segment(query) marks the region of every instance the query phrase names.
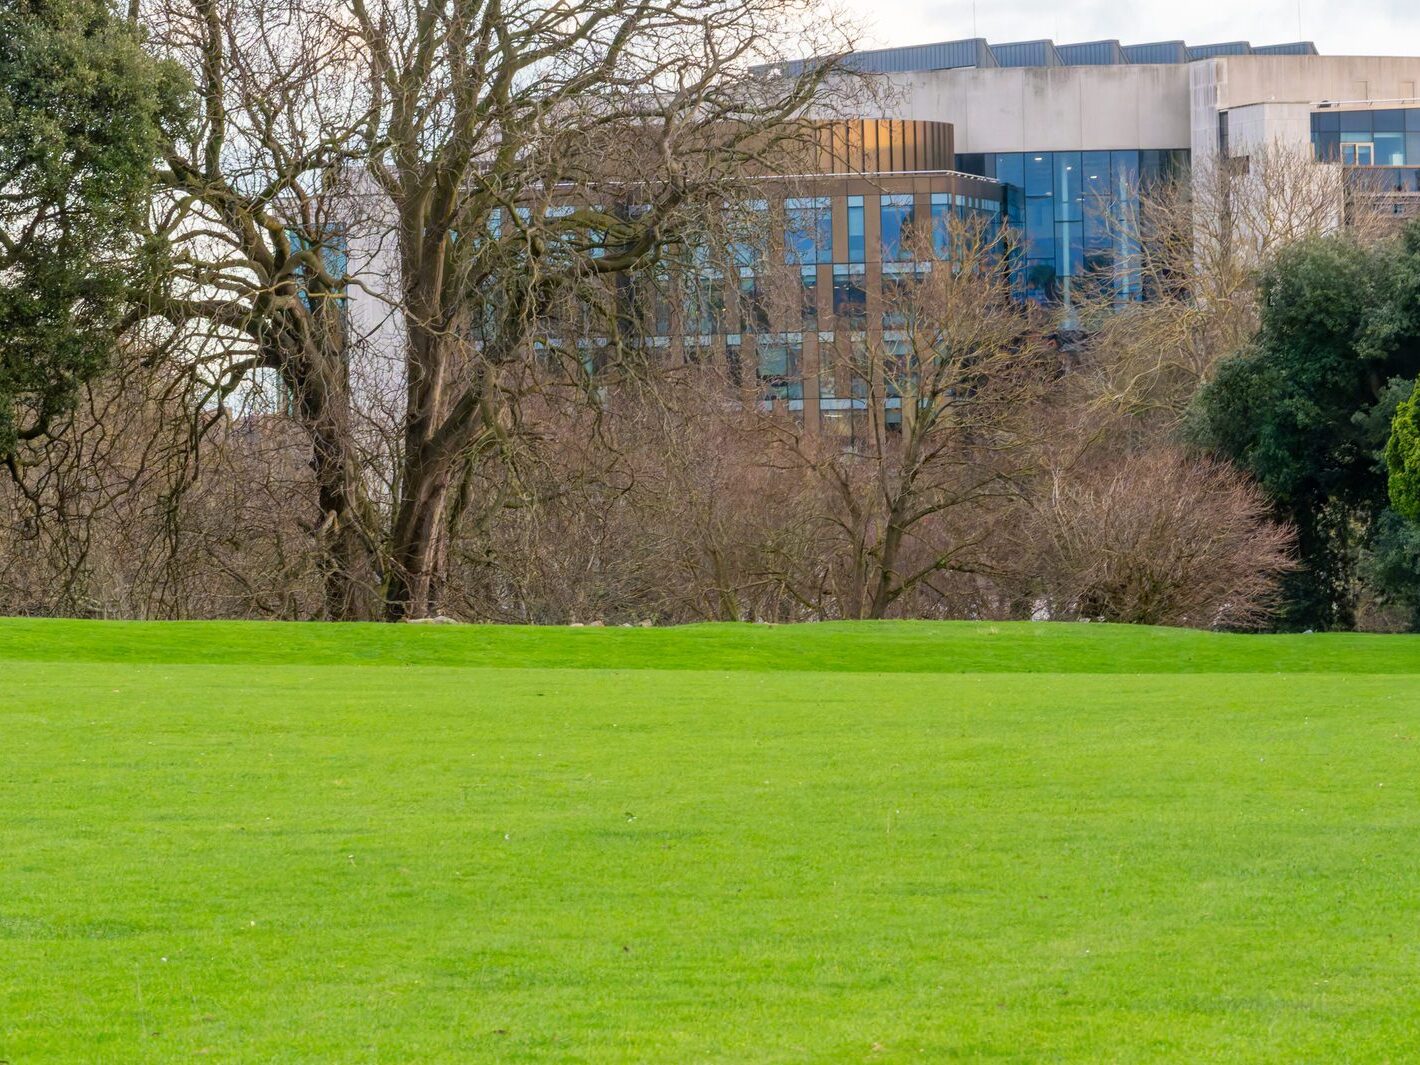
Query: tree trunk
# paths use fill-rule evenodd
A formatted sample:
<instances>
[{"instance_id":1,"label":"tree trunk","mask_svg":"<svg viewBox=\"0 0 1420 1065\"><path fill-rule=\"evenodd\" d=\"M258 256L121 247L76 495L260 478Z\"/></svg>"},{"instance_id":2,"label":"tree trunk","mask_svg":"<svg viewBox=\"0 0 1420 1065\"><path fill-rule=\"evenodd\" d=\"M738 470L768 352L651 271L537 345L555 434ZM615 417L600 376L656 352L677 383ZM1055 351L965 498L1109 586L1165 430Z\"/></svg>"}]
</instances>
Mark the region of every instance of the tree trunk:
<instances>
[{"instance_id":1,"label":"tree trunk","mask_svg":"<svg viewBox=\"0 0 1420 1065\"><path fill-rule=\"evenodd\" d=\"M370 621L380 618L380 588L382 584L378 560L358 522L344 474L344 464L323 456L319 443L314 450L313 465L316 471L319 507L323 516L318 544L323 585L324 615L327 620Z\"/></svg>"},{"instance_id":2,"label":"tree trunk","mask_svg":"<svg viewBox=\"0 0 1420 1065\"><path fill-rule=\"evenodd\" d=\"M320 518L317 539L323 584L324 615L327 620L356 621L377 620L380 615L381 568L373 525L373 512L365 491L362 466L356 453L351 424L349 390L344 380L343 365L333 374L319 355L308 353L288 366L285 376L298 404L300 417L310 436Z\"/></svg>"},{"instance_id":3,"label":"tree trunk","mask_svg":"<svg viewBox=\"0 0 1420 1065\"><path fill-rule=\"evenodd\" d=\"M452 472L446 462L415 462L406 464L404 494L399 504L392 533L390 566L384 604L386 620L393 621L431 616L437 612L444 576L446 515Z\"/></svg>"}]
</instances>

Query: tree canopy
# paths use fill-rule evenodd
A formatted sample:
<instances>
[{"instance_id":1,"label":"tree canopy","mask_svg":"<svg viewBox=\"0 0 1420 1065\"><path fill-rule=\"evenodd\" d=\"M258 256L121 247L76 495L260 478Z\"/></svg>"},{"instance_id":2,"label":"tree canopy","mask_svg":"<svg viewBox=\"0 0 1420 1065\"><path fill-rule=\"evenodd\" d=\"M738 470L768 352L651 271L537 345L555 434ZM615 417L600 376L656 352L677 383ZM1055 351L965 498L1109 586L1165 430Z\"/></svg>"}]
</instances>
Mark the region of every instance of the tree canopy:
<instances>
[{"instance_id":1,"label":"tree canopy","mask_svg":"<svg viewBox=\"0 0 1420 1065\"><path fill-rule=\"evenodd\" d=\"M1342 234L1309 239L1280 250L1262 272L1260 329L1249 349L1223 364L1196 402L1192 418L1195 438L1252 473L1298 530L1303 567L1290 581L1287 622L1298 627L1339 627L1352 623L1361 558L1381 547L1382 516L1389 506L1384 456L1395 412L1409 394L1420 363L1420 228L1412 227L1394 241L1366 244ZM1401 588L1373 588L1379 598L1403 599ZM1372 566L1364 571L1399 576L1393 566ZM1409 582L1420 583L1420 574L1410 574Z\"/></svg>"},{"instance_id":2,"label":"tree canopy","mask_svg":"<svg viewBox=\"0 0 1420 1065\"><path fill-rule=\"evenodd\" d=\"M164 128L180 122L183 93L180 74L145 53L140 33L101 0L0 0L0 460L13 465L18 442L41 437L73 400L77 389L107 364L132 271L136 221L148 208L153 166Z\"/></svg>"}]
</instances>

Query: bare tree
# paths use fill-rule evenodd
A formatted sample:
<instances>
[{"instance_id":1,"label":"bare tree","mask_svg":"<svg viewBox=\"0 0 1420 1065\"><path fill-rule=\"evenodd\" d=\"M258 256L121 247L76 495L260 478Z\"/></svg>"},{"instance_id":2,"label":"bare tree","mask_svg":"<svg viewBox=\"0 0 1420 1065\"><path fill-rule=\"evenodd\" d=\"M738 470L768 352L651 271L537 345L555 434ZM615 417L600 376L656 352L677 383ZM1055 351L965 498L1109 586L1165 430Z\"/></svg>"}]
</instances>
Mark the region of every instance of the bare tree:
<instances>
[{"instance_id":1,"label":"bare tree","mask_svg":"<svg viewBox=\"0 0 1420 1065\"><path fill-rule=\"evenodd\" d=\"M838 26L807 0L696 0L672 3L587 0L557 5L456 0L352 0L336 9L295 0L156 0L146 17L161 48L184 61L198 85L202 115L189 143L171 147L159 230L172 244L174 270L150 304L176 327L164 354L190 368L196 408L253 388L267 388L309 436L319 500L311 525L325 560L327 617L401 617L427 615L441 598L450 531L475 500L476 471L487 457L509 447L523 397L548 375L584 376L588 361L621 357L635 341L620 328L625 278L679 245L692 222L735 202L808 106L822 97L831 64L792 78L750 73L796 46L838 52L846 42ZM362 386L361 367L378 368Z\"/></svg>"},{"instance_id":2,"label":"bare tree","mask_svg":"<svg viewBox=\"0 0 1420 1065\"><path fill-rule=\"evenodd\" d=\"M0 487L0 612L80 616L182 618L253 617L304 618L319 610L320 590L312 544L298 517L313 504L311 471L300 461L299 429L287 420L256 416L222 417L208 428L200 454L192 450L193 423L172 416L171 386L184 383L135 366L130 356L105 380L85 388L81 402L54 425L55 433L44 446L30 445L22 453L25 477Z\"/></svg>"},{"instance_id":3,"label":"bare tree","mask_svg":"<svg viewBox=\"0 0 1420 1065\"><path fill-rule=\"evenodd\" d=\"M1015 533L1022 543L1024 585L1037 596L1036 607L1051 617L1206 627L1250 628L1266 622L1277 604L1281 576L1293 567L1293 532L1271 520L1269 503L1259 487L1225 465L1164 447L1135 454L1114 452L1102 461L1050 469L1026 512L1020 514Z\"/></svg>"},{"instance_id":4,"label":"bare tree","mask_svg":"<svg viewBox=\"0 0 1420 1065\"><path fill-rule=\"evenodd\" d=\"M1309 152L1276 143L1257 147L1244 157L1200 157L1185 178L1146 185L1137 189L1137 209L1111 204L1113 258L1100 274L1077 292L1076 316L1088 340L1079 366L1098 406L1156 423L1166 432L1176 428L1189 402L1219 360L1237 352L1257 330L1257 270L1278 248L1304 237L1349 225L1364 238L1384 232L1381 217L1359 200L1347 212L1340 168L1317 165Z\"/></svg>"},{"instance_id":5,"label":"bare tree","mask_svg":"<svg viewBox=\"0 0 1420 1065\"><path fill-rule=\"evenodd\" d=\"M846 382L854 417L850 439L781 419L768 421L768 431L793 452L795 464L811 470L821 486L818 519L836 542L835 563L817 588L804 584L801 594L806 601L829 597L842 617L881 618L904 596L949 574L984 564L988 511L1014 494L1016 480L1028 469L1031 410L1060 369L1043 312L1014 298L1009 273L1010 239L991 219L953 219L945 231L916 233L907 243L913 256L884 275L883 293L869 303L882 317L882 328L858 334L824 373L838 373Z\"/></svg>"}]
</instances>

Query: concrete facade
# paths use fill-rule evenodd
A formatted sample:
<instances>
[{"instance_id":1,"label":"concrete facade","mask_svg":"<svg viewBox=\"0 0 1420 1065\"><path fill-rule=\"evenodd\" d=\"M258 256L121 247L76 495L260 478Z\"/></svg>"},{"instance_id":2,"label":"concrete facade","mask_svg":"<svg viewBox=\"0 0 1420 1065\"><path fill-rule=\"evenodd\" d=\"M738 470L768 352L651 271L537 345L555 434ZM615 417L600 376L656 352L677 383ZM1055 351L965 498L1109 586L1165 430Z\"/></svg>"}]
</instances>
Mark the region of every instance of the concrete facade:
<instances>
[{"instance_id":1,"label":"concrete facade","mask_svg":"<svg viewBox=\"0 0 1420 1065\"><path fill-rule=\"evenodd\" d=\"M1420 106L1420 57L1253 55L1223 55L1181 63L1014 67L969 67L884 73L877 103L865 109L865 115L952 123L959 154L1008 152L1188 148L1197 159L1214 153L1218 145L1218 112L1229 111L1233 146L1283 143L1307 150L1310 144L1309 114L1319 106Z\"/></svg>"},{"instance_id":2,"label":"concrete facade","mask_svg":"<svg viewBox=\"0 0 1420 1065\"><path fill-rule=\"evenodd\" d=\"M1139 66L1104 66L962 69L884 75L891 85L883 100L884 110L907 117L953 123L958 153L967 153L1188 147L1190 125L1186 105L1190 75L1187 66L1143 65Z\"/></svg>"}]
</instances>

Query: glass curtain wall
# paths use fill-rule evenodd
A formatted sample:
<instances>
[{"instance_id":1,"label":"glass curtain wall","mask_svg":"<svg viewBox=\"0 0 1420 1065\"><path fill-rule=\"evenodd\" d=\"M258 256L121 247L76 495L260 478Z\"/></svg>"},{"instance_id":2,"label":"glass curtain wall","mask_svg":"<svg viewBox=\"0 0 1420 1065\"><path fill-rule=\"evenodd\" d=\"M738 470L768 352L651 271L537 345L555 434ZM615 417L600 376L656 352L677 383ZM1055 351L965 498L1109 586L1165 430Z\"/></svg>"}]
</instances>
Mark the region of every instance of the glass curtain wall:
<instances>
[{"instance_id":1,"label":"glass curtain wall","mask_svg":"<svg viewBox=\"0 0 1420 1065\"><path fill-rule=\"evenodd\" d=\"M1414 209L1413 198L1420 190L1420 107L1320 111L1311 113L1311 138L1315 160L1325 163L1339 163L1347 167L1348 187L1370 195L1395 193L1412 202L1405 209L1397 199L1396 214L1408 213Z\"/></svg>"},{"instance_id":2,"label":"glass curtain wall","mask_svg":"<svg viewBox=\"0 0 1420 1065\"><path fill-rule=\"evenodd\" d=\"M1138 210L1139 189L1155 182L1182 177L1190 159L1187 149L1147 150L993 153L958 156L958 165L964 171L995 178L1006 186L1007 221L1020 233L1014 277L1017 290L1027 298L1046 303L1068 299L1073 286L1086 276L1111 276L1117 299L1142 299L1143 287L1138 264L1139 256L1129 223Z\"/></svg>"}]
</instances>

